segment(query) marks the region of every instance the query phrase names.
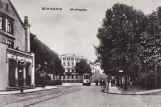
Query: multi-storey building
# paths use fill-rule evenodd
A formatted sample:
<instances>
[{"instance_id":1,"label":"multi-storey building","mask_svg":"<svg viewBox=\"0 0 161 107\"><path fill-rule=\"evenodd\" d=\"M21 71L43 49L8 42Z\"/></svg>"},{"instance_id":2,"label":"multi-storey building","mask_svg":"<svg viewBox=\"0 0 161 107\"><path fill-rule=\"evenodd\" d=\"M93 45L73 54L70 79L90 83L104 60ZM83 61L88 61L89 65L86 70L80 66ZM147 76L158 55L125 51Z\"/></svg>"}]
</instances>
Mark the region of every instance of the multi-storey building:
<instances>
[{"instance_id":1,"label":"multi-storey building","mask_svg":"<svg viewBox=\"0 0 161 107\"><path fill-rule=\"evenodd\" d=\"M89 65L91 62L85 58L81 56L77 56L73 54L63 54L65 55L61 55L61 61L63 66L65 70L65 74L66 75L62 76L61 80L64 82L82 82L82 76L78 75L78 73L76 73L75 69L76 63L78 63L81 59L85 59Z\"/></svg>"},{"instance_id":2,"label":"multi-storey building","mask_svg":"<svg viewBox=\"0 0 161 107\"><path fill-rule=\"evenodd\" d=\"M26 17L25 16L24 23L21 19L15 8L11 2L10 0L0 0L0 90L5 90L13 87L26 86L34 86L35 81L34 70L34 54L30 52L30 25L28 22L28 18Z\"/></svg>"},{"instance_id":3,"label":"multi-storey building","mask_svg":"<svg viewBox=\"0 0 161 107\"><path fill-rule=\"evenodd\" d=\"M92 73L93 73L91 80L92 78L92 82L95 82L97 79L99 82L100 78L100 72L103 70L100 69L100 65L96 64L92 64L91 69L92 69Z\"/></svg>"}]
</instances>

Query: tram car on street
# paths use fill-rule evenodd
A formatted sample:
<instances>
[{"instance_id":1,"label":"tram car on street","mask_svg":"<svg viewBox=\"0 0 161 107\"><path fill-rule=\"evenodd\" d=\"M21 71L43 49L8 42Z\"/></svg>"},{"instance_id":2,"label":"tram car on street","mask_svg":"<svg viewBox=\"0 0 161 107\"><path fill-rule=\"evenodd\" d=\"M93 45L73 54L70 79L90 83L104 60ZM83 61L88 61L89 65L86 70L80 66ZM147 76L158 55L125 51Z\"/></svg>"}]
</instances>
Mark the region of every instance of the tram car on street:
<instances>
[{"instance_id":1,"label":"tram car on street","mask_svg":"<svg viewBox=\"0 0 161 107\"><path fill-rule=\"evenodd\" d=\"M89 73L85 73L84 75L83 73L83 86L87 85L90 86L91 84L91 75Z\"/></svg>"}]
</instances>

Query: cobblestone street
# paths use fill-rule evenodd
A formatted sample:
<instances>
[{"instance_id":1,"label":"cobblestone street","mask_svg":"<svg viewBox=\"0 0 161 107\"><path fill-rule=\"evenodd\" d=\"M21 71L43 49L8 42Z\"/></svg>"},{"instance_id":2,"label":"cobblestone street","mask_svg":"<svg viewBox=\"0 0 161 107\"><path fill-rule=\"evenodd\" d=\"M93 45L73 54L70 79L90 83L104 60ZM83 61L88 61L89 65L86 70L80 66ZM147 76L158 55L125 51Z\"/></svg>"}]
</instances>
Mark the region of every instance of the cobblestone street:
<instances>
[{"instance_id":1,"label":"cobblestone street","mask_svg":"<svg viewBox=\"0 0 161 107\"><path fill-rule=\"evenodd\" d=\"M54 107L160 107L161 101L160 102L161 96L159 95L122 95L103 93L101 87L92 85L93 86L84 86L83 88L82 84L75 84L77 85L73 85L63 88L54 89L41 91L30 93L17 94L5 95L0 95L0 106L3 107L31 107L53 107L54 104Z\"/></svg>"},{"instance_id":2,"label":"cobblestone street","mask_svg":"<svg viewBox=\"0 0 161 107\"><path fill-rule=\"evenodd\" d=\"M33 105L33 107L52 107L54 104L54 107L151 107L148 104L141 101L140 97L133 96L129 95L117 95L109 94L101 92L101 88L99 87L93 86L89 86L91 87L84 87L82 90L78 91L62 96L40 103L36 105Z\"/></svg>"},{"instance_id":3,"label":"cobblestone street","mask_svg":"<svg viewBox=\"0 0 161 107\"><path fill-rule=\"evenodd\" d=\"M56 97L66 94L76 91L80 90L83 87L79 85L73 85L71 86L67 86L63 88L62 86L62 89L60 85L60 87L56 89L52 89L48 90L40 91L28 93L13 94L7 95L0 95L0 107L2 106L7 107L13 106L16 107L21 107L30 105L41 102L45 100L46 100Z\"/></svg>"},{"instance_id":4,"label":"cobblestone street","mask_svg":"<svg viewBox=\"0 0 161 107\"><path fill-rule=\"evenodd\" d=\"M148 104L152 107L160 107L161 106L161 102L160 98L161 100L161 95L144 95L140 96L137 96L141 98L140 99Z\"/></svg>"}]
</instances>

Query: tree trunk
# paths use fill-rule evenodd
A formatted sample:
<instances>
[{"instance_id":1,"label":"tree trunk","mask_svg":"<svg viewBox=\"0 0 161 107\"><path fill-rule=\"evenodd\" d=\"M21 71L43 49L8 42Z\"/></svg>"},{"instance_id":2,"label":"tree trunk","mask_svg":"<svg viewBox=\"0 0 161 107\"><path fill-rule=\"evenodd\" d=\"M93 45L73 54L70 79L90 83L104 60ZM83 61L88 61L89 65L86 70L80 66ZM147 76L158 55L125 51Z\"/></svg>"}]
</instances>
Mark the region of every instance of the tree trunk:
<instances>
[{"instance_id":1,"label":"tree trunk","mask_svg":"<svg viewBox=\"0 0 161 107\"><path fill-rule=\"evenodd\" d=\"M142 66L138 65L138 81L137 82L139 86L140 83L140 71L141 67Z\"/></svg>"},{"instance_id":2,"label":"tree trunk","mask_svg":"<svg viewBox=\"0 0 161 107\"><path fill-rule=\"evenodd\" d=\"M122 84L123 86L122 81L122 73L120 73L121 80L120 78L121 82L121 87L122 89Z\"/></svg>"},{"instance_id":3,"label":"tree trunk","mask_svg":"<svg viewBox=\"0 0 161 107\"><path fill-rule=\"evenodd\" d=\"M59 75L59 80L61 80L61 75Z\"/></svg>"},{"instance_id":4,"label":"tree trunk","mask_svg":"<svg viewBox=\"0 0 161 107\"><path fill-rule=\"evenodd\" d=\"M127 90L127 76L125 76L125 81L124 90Z\"/></svg>"},{"instance_id":5,"label":"tree trunk","mask_svg":"<svg viewBox=\"0 0 161 107\"><path fill-rule=\"evenodd\" d=\"M127 71L125 67L124 71L125 71L124 77L125 75L125 79L124 90L127 90Z\"/></svg>"},{"instance_id":6,"label":"tree trunk","mask_svg":"<svg viewBox=\"0 0 161 107\"><path fill-rule=\"evenodd\" d=\"M145 64L145 71L146 75L145 84L146 90L147 88L147 80L148 82L147 78L148 80L147 75L147 66Z\"/></svg>"},{"instance_id":7,"label":"tree trunk","mask_svg":"<svg viewBox=\"0 0 161 107\"><path fill-rule=\"evenodd\" d=\"M155 65L155 88L157 88L157 67Z\"/></svg>"},{"instance_id":8,"label":"tree trunk","mask_svg":"<svg viewBox=\"0 0 161 107\"><path fill-rule=\"evenodd\" d=\"M117 75L117 86L120 86L119 81L119 75Z\"/></svg>"}]
</instances>

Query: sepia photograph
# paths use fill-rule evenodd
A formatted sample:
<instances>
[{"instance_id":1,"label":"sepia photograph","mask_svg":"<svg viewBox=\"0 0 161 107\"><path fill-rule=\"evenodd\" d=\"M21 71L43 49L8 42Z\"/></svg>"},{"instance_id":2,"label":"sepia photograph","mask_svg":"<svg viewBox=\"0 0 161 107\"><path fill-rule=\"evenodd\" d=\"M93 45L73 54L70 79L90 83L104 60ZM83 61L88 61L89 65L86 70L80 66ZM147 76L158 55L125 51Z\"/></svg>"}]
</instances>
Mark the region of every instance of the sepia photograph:
<instances>
[{"instance_id":1,"label":"sepia photograph","mask_svg":"<svg viewBox=\"0 0 161 107\"><path fill-rule=\"evenodd\" d=\"M161 107L161 0L0 0L0 107Z\"/></svg>"}]
</instances>

